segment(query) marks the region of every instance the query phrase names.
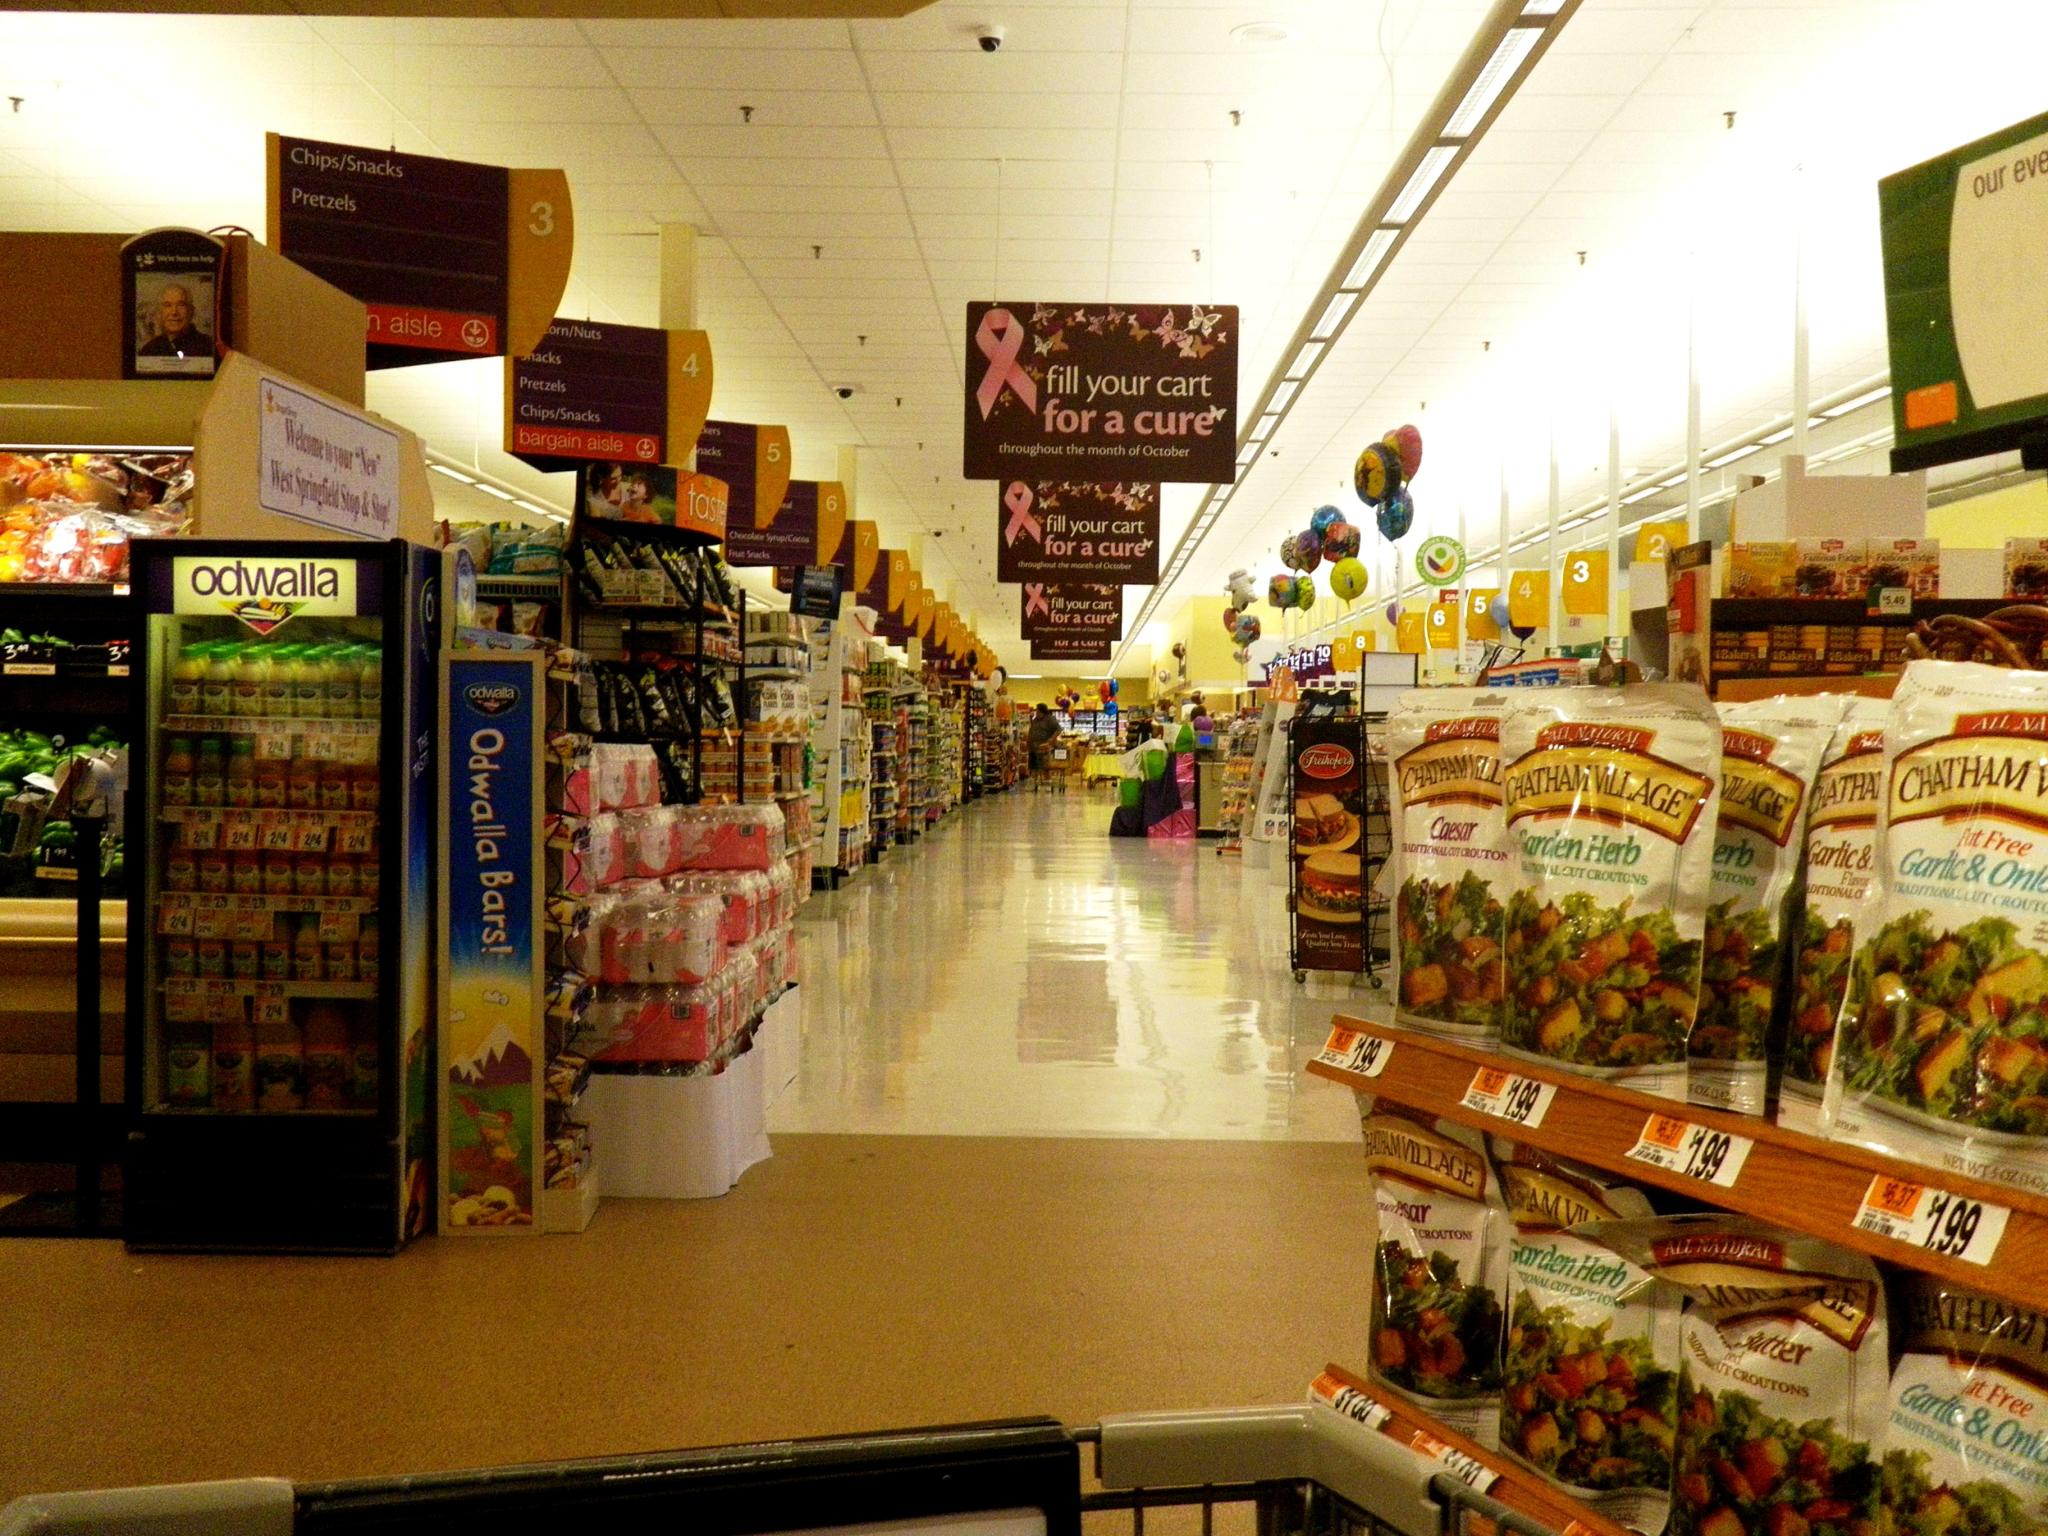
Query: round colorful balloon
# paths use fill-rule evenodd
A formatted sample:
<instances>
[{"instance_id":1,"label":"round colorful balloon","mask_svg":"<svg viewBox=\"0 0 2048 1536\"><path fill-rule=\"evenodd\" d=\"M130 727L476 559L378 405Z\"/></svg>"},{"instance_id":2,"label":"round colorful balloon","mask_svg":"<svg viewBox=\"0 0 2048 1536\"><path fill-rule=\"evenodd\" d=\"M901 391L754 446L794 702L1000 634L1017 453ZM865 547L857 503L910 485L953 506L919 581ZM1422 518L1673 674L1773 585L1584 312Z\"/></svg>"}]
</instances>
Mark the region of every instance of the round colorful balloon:
<instances>
[{"instance_id":1,"label":"round colorful balloon","mask_svg":"<svg viewBox=\"0 0 2048 1536\"><path fill-rule=\"evenodd\" d=\"M1241 646L1248 646L1260 638L1262 631L1260 620L1255 615L1245 614L1240 617L1235 633L1235 637Z\"/></svg>"},{"instance_id":2,"label":"round colorful balloon","mask_svg":"<svg viewBox=\"0 0 2048 1536\"><path fill-rule=\"evenodd\" d=\"M1239 609L1233 606L1225 608L1222 618L1223 626L1227 632L1234 629L1239 616Z\"/></svg>"},{"instance_id":3,"label":"round colorful balloon","mask_svg":"<svg viewBox=\"0 0 2048 1536\"><path fill-rule=\"evenodd\" d=\"M1293 605L1294 577L1286 574L1277 574L1270 578L1267 596L1268 604L1277 609L1286 609Z\"/></svg>"},{"instance_id":4,"label":"round colorful balloon","mask_svg":"<svg viewBox=\"0 0 2048 1536\"><path fill-rule=\"evenodd\" d=\"M1337 560L1331 571L1329 579L1332 591L1338 597L1348 602L1353 601L1364 594L1369 584L1369 575L1364 563L1353 556Z\"/></svg>"},{"instance_id":5,"label":"round colorful balloon","mask_svg":"<svg viewBox=\"0 0 2048 1536\"><path fill-rule=\"evenodd\" d=\"M1498 628L1505 630L1511 628L1510 600L1505 593L1497 593L1489 602L1487 612L1489 617Z\"/></svg>"},{"instance_id":6,"label":"round colorful balloon","mask_svg":"<svg viewBox=\"0 0 2048 1536\"><path fill-rule=\"evenodd\" d=\"M1300 569L1300 559L1296 536L1288 535L1281 540L1278 553L1282 564L1290 570Z\"/></svg>"},{"instance_id":7,"label":"round colorful balloon","mask_svg":"<svg viewBox=\"0 0 2048 1536\"><path fill-rule=\"evenodd\" d=\"M1309 573L1316 569L1322 557L1322 540L1320 535L1311 529L1294 535L1294 545L1297 557L1297 569Z\"/></svg>"},{"instance_id":8,"label":"round colorful balloon","mask_svg":"<svg viewBox=\"0 0 2048 1536\"><path fill-rule=\"evenodd\" d=\"M1295 578L1293 584L1293 592L1294 606L1304 611L1312 609L1316 600L1316 587L1312 576L1303 575Z\"/></svg>"},{"instance_id":9,"label":"round colorful balloon","mask_svg":"<svg viewBox=\"0 0 2048 1536\"><path fill-rule=\"evenodd\" d=\"M1387 433L1385 441L1394 448L1399 458L1404 479L1413 479L1419 471L1422 460L1422 437L1419 429L1411 424L1405 424Z\"/></svg>"},{"instance_id":10,"label":"round colorful balloon","mask_svg":"<svg viewBox=\"0 0 2048 1536\"><path fill-rule=\"evenodd\" d=\"M1343 513L1335 506L1326 504L1317 508L1312 515L1310 525L1319 535L1326 535L1329 528L1333 525L1343 521Z\"/></svg>"},{"instance_id":11,"label":"round colorful balloon","mask_svg":"<svg viewBox=\"0 0 2048 1536\"><path fill-rule=\"evenodd\" d=\"M1357 527L1349 522L1339 521L1328 526L1323 533L1323 553L1325 558L1334 562L1354 558L1360 553L1361 536Z\"/></svg>"},{"instance_id":12,"label":"round colorful balloon","mask_svg":"<svg viewBox=\"0 0 2048 1536\"><path fill-rule=\"evenodd\" d=\"M1354 467L1354 488L1360 499L1369 505L1377 506L1400 488L1402 477L1398 454L1381 443L1373 442L1360 452Z\"/></svg>"},{"instance_id":13,"label":"round colorful balloon","mask_svg":"<svg viewBox=\"0 0 2048 1536\"><path fill-rule=\"evenodd\" d=\"M1404 486L1396 489L1378 509L1376 516L1377 526L1383 538L1397 540L1405 536L1414 522L1412 497Z\"/></svg>"},{"instance_id":14,"label":"round colorful balloon","mask_svg":"<svg viewBox=\"0 0 2048 1536\"><path fill-rule=\"evenodd\" d=\"M1398 599L1388 601L1384 611L1388 624L1398 624L1401 612L1401 606Z\"/></svg>"}]
</instances>

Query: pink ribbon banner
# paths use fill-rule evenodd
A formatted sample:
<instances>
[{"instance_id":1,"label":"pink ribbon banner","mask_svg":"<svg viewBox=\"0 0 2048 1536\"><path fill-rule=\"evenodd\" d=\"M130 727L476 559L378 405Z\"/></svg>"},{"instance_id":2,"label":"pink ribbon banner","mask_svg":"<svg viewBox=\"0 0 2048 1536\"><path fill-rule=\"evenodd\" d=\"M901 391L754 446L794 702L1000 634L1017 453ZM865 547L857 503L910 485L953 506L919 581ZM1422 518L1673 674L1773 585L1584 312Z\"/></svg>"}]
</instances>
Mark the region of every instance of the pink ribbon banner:
<instances>
[{"instance_id":1,"label":"pink ribbon banner","mask_svg":"<svg viewBox=\"0 0 2048 1536\"><path fill-rule=\"evenodd\" d=\"M1025 640L1040 641L1077 637L1100 641L1120 639L1123 625L1123 589L1118 586L1087 583L1057 584L1025 583L1023 587L1021 634Z\"/></svg>"},{"instance_id":2,"label":"pink ribbon banner","mask_svg":"<svg viewBox=\"0 0 2048 1536\"><path fill-rule=\"evenodd\" d=\"M982 417L987 420L1004 388L1011 389L1027 411L1036 411L1038 398L1036 382L1018 363L1029 336L1027 329L1007 309L992 309L983 315L975 332L975 344L989 364L975 395Z\"/></svg>"},{"instance_id":3,"label":"pink ribbon banner","mask_svg":"<svg viewBox=\"0 0 2048 1536\"><path fill-rule=\"evenodd\" d=\"M1007 583L1075 583L1155 585L1160 577L1160 487L1152 482L1009 481L1003 486L998 511L997 580Z\"/></svg>"},{"instance_id":4,"label":"pink ribbon banner","mask_svg":"<svg viewBox=\"0 0 2048 1536\"><path fill-rule=\"evenodd\" d=\"M1041 524L1031 511L1036 497L1030 487L1022 482L1012 482L1004 492L1004 505L1009 515L1003 538L1004 546L1013 546L1020 536L1028 535L1034 542L1043 543L1043 534Z\"/></svg>"}]
</instances>

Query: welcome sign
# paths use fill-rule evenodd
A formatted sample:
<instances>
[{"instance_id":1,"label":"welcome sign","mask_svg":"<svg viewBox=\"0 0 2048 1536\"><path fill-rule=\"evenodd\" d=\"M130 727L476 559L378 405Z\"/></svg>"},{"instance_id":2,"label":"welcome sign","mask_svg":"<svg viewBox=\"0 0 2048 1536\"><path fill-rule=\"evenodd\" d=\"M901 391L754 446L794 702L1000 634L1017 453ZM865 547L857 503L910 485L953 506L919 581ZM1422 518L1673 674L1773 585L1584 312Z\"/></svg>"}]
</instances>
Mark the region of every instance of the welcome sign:
<instances>
[{"instance_id":1,"label":"welcome sign","mask_svg":"<svg viewBox=\"0 0 2048 1536\"><path fill-rule=\"evenodd\" d=\"M1160 530L1159 486L1155 483L1103 483L1017 480L1003 485L998 514L998 580L1003 582L1066 581L1152 585L1158 581Z\"/></svg>"},{"instance_id":2,"label":"welcome sign","mask_svg":"<svg viewBox=\"0 0 2048 1536\"><path fill-rule=\"evenodd\" d=\"M970 479L1233 483L1236 475L1238 312L1235 306L1008 303L977 302L967 305L963 475Z\"/></svg>"}]
</instances>

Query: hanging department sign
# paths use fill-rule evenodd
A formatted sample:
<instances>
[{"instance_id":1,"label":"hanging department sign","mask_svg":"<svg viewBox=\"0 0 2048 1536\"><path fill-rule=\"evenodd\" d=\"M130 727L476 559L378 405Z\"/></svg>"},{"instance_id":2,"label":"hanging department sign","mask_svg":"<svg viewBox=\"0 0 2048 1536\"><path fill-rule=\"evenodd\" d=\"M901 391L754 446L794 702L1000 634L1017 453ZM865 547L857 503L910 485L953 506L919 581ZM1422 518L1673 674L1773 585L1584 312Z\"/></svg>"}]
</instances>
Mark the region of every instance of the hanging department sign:
<instances>
[{"instance_id":1,"label":"hanging department sign","mask_svg":"<svg viewBox=\"0 0 2048 1536\"><path fill-rule=\"evenodd\" d=\"M717 477L728 485L727 560L734 565L772 565L790 562L776 557L757 536L769 532L783 507L790 485L790 446L788 428L706 420L696 441L697 470Z\"/></svg>"},{"instance_id":2,"label":"hanging department sign","mask_svg":"<svg viewBox=\"0 0 2048 1536\"><path fill-rule=\"evenodd\" d=\"M977 302L967 305L963 475L970 479L1231 483L1236 476L1238 310L1233 306L1082 305Z\"/></svg>"},{"instance_id":3,"label":"hanging department sign","mask_svg":"<svg viewBox=\"0 0 2048 1536\"><path fill-rule=\"evenodd\" d=\"M267 376L259 382L258 504L270 512L352 536L381 540L396 536L400 477L400 434Z\"/></svg>"},{"instance_id":4,"label":"hanging department sign","mask_svg":"<svg viewBox=\"0 0 2048 1536\"><path fill-rule=\"evenodd\" d=\"M694 448L708 412L713 374L710 342L703 331L675 331L557 318L531 356L506 359L504 450L543 470L561 471L588 461L651 465L683 462Z\"/></svg>"},{"instance_id":5,"label":"hanging department sign","mask_svg":"<svg viewBox=\"0 0 2048 1536\"><path fill-rule=\"evenodd\" d=\"M1121 636L1123 617L1122 587L1090 584L1025 583L1022 588L1021 636L1028 641L1085 639L1111 643Z\"/></svg>"},{"instance_id":6,"label":"hanging department sign","mask_svg":"<svg viewBox=\"0 0 2048 1536\"><path fill-rule=\"evenodd\" d=\"M1003 485L1000 498L997 574L999 582L1077 581L1156 585L1159 571L1160 501L1157 483L1104 483L1016 480Z\"/></svg>"},{"instance_id":7,"label":"hanging department sign","mask_svg":"<svg viewBox=\"0 0 2048 1536\"><path fill-rule=\"evenodd\" d=\"M771 566L786 570L808 565L829 564L843 533L846 517L846 495L841 482L789 481L780 505L764 528L757 517L752 528L728 529L726 560L732 566Z\"/></svg>"},{"instance_id":8,"label":"hanging department sign","mask_svg":"<svg viewBox=\"0 0 2048 1536\"><path fill-rule=\"evenodd\" d=\"M1890 460L1896 472L2007 450L2048 438L2048 321L2039 298L2048 285L2048 115L2042 115L1880 180L1878 187L1895 441Z\"/></svg>"},{"instance_id":9,"label":"hanging department sign","mask_svg":"<svg viewBox=\"0 0 2048 1536\"><path fill-rule=\"evenodd\" d=\"M573 228L568 181L560 170L515 169L267 134L268 244L366 305L368 364L374 368L478 356L521 355L538 345L565 289L571 261Z\"/></svg>"}]
</instances>

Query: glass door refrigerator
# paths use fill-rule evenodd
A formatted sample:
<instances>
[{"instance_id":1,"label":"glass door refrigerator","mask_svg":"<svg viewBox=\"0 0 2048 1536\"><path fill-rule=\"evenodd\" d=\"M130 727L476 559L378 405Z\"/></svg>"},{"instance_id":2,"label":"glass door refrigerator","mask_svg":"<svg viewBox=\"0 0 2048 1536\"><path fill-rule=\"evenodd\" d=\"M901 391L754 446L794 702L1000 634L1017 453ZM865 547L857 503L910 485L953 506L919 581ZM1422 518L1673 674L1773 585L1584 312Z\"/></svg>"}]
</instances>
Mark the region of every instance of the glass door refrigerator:
<instances>
[{"instance_id":1,"label":"glass door refrigerator","mask_svg":"<svg viewBox=\"0 0 2048 1536\"><path fill-rule=\"evenodd\" d=\"M437 553L405 543L178 540L138 540L132 561L141 728L131 758L126 1233L132 1247L391 1252L422 1229L430 1208L429 1042Z\"/></svg>"}]
</instances>

